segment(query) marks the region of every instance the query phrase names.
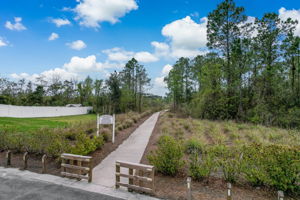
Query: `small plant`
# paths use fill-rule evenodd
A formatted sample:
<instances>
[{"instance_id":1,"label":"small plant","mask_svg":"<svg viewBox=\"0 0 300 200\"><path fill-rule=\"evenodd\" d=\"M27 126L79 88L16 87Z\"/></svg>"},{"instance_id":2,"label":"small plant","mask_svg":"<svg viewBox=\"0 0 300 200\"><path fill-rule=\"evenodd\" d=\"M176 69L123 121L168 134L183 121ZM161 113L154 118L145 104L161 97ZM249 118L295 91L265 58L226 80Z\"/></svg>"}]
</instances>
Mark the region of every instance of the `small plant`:
<instances>
[{"instance_id":1,"label":"small plant","mask_svg":"<svg viewBox=\"0 0 300 200\"><path fill-rule=\"evenodd\" d=\"M240 153L238 149L239 148L229 147L225 147L221 153L222 156L219 157L219 161L218 162L221 169L222 170L224 179L228 182L233 183L237 182L238 179L241 173L242 168L243 154Z\"/></svg>"},{"instance_id":2,"label":"small plant","mask_svg":"<svg viewBox=\"0 0 300 200\"><path fill-rule=\"evenodd\" d=\"M179 170L183 167L184 163L185 162L181 159L183 158L183 153L182 149L181 144L176 141L173 137L164 135L166 136L161 136L159 139L158 145L158 149L154 152L151 153L148 157L149 162L154 165L157 169L157 170L163 174L172 176L176 175Z\"/></svg>"},{"instance_id":3,"label":"small plant","mask_svg":"<svg viewBox=\"0 0 300 200\"><path fill-rule=\"evenodd\" d=\"M199 153L197 154L202 153L203 149L203 144L198 140L193 138L188 140L187 141L185 144L185 153L190 154L197 153Z\"/></svg>"},{"instance_id":4,"label":"small plant","mask_svg":"<svg viewBox=\"0 0 300 200\"><path fill-rule=\"evenodd\" d=\"M111 133L112 131L111 130L107 128L102 128L104 129L100 129L100 135L102 135L105 142L106 142L110 141L111 137Z\"/></svg>"},{"instance_id":5,"label":"small plant","mask_svg":"<svg viewBox=\"0 0 300 200\"><path fill-rule=\"evenodd\" d=\"M196 180L201 180L210 176L211 173L215 170L216 166L215 158L214 158L213 154L209 153L202 154L202 156L198 153L194 152L196 153L191 154L190 157L189 173L192 178Z\"/></svg>"}]
</instances>

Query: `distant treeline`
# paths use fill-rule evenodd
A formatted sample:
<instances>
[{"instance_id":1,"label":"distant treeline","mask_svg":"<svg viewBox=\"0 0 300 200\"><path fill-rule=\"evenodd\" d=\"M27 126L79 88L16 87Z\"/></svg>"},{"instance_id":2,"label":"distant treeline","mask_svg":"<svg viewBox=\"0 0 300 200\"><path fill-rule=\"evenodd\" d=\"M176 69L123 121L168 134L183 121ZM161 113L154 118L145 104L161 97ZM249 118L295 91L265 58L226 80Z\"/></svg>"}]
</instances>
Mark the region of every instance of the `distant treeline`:
<instances>
[{"instance_id":1,"label":"distant treeline","mask_svg":"<svg viewBox=\"0 0 300 200\"><path fill-rule=\"evenodd\" d=\"M110 77L106 80L94 80L88 76L84 81L68 80L63 80L58 76L53 76L51 80L47 80L41 76L37 78L34 82L23 79L17 81L17 82L4 78L0 78L0 104L6 104L30 106L34 105L39 106L64 106L68 104L81 104L84 106L93 106L95 112L107 113L117 113L131 111L129 110L142 112L140 111L150 108L162 106L162 98L154 95L146 94L146 89L149 88L150 80L143 65L140 65L134 58L127 63L122 71L111 73Z\"/></svg>"},{"instance_id":2,"label":"distant treeline","mask_svg":"<svg viewBox=\"0 0 300 200\"><path fill-rule=\"evenodd\" d=\"M185 58L180 58L173 67L169 74L165 79L169 90L168 98L173 102L173 109L180 110L189 115L209 119L229 119L287 127L300 127L300 37L295 35L295 27L298 22L291 19L283 21L276 13L265 13L262 18L257 18L251 23L248 17L244 12L244 8L236 6L233 0L225 0L216 7L208 16L207 33L208 47L211 51L205 55L198 56L192 60Z\"/></svg>"}]
</instances>

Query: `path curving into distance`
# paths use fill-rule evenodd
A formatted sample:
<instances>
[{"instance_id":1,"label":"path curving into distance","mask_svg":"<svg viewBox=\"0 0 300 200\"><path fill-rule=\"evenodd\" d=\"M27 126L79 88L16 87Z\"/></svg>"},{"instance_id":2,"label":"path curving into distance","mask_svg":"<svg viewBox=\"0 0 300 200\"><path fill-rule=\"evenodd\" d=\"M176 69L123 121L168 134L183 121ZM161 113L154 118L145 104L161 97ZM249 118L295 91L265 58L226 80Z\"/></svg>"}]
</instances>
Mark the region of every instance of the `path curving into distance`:
<instances>
[{"instance_id":1,"label":"path curving into distance","mask_svg":"<svg viewBox=\"0 0 300 200\"><path fill-rule=\"evenodd\" d=\"M147 146L149 140L157 121L159 116L159 111L150 117L133 132L116 150L112 152L98 165L93 169L93 183L108 187L115 187L115 165L116 161L124 161L128 162L139 163L142 157Z\"/></svg>"}]
</instances>

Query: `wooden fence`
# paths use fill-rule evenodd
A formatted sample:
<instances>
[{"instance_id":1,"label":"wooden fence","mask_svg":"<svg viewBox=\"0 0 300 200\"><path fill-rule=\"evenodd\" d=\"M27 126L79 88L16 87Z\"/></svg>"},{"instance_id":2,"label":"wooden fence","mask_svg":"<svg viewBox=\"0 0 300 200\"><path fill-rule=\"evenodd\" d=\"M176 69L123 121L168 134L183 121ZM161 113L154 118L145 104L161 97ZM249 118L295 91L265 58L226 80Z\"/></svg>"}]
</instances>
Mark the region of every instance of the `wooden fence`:
<instances>
[{"instance_id":1,"label":"wooden fence","mask_svg":"<svg viewBox=\"0 0 300 200\"><path fill-rule=\"evenodd\" d=\"M134 163L117 161L116 164L116 188L119 188L120 186L127 187L129 192L130 191L135 191L148 193L153 194L154 192L154 179L155 171L154 166L139 164ZM127 183L123 183L120 181L122 176L123 177L128 178L128 185ZM121 168L127 168L128 170L128 174L122 173L121 172Z\"/></svg>"},{"instance_id":2,"label":"wooden fence","mask_svg":"<svg viewBox=\"0 0 300 200\"><path fill-rule=\"evenodd\" d=\"M88 156L84 156L71 154L62 154L61 157L62 161L61 168L61 175L65 177L67 177L76 178L80 180L83 179L87 179L89 183L92 181L92 169L93 171L92 162L92 157Z\"/></svg>"}]
</instances>

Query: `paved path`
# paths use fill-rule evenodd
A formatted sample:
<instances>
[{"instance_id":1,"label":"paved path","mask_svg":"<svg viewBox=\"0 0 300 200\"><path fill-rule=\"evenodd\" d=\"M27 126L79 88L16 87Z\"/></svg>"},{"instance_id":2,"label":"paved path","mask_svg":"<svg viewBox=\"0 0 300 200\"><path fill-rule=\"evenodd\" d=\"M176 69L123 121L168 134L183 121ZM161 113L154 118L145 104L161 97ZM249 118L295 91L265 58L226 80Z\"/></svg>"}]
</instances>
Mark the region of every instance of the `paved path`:
<instances>
[{"instance_id":1,"label":"paved path","mask_svg":"<svg viewBox=\"0 0 300 200\"><path fill-rule=\"evenodd\" d=\"M45 182L21 179L17 177L4 178L0 177L0 199L3 200L63 200L106 200L122 200L122 199L105 195L72 188L54 184Z\"/></svg>"},{"instance_id":2,"label":"paved path","mask_svg":"<svg viewBox=\"0 0 300 200\"><path fill-rule=\"evenodd\" d=\"M21 170L14 168L6 168L0 167L0 200L158 200L158 199L140 194L127 192L126 190L110 188L99 185L82 180L83 181L77 181L76 179L72 179L64 178L47 174L38 174L33 172Z\"/></svg>"},{"instance_id":3,"label":"paved path","mask_svg":"<svg viewBox=\"0 0 300 200\"><path fill-rule=\"evenodd\" d=\"M122 143L116 150L111 153L97 166L93 170L93 183L94 183L108 187L115 187L115 161L124 161L136 163L139 163L143 155L147 145L150 137L157 121L158 120L159 112L155 113L135 130L129 137L129 138Z\"/></svg>"}]
</instances>

